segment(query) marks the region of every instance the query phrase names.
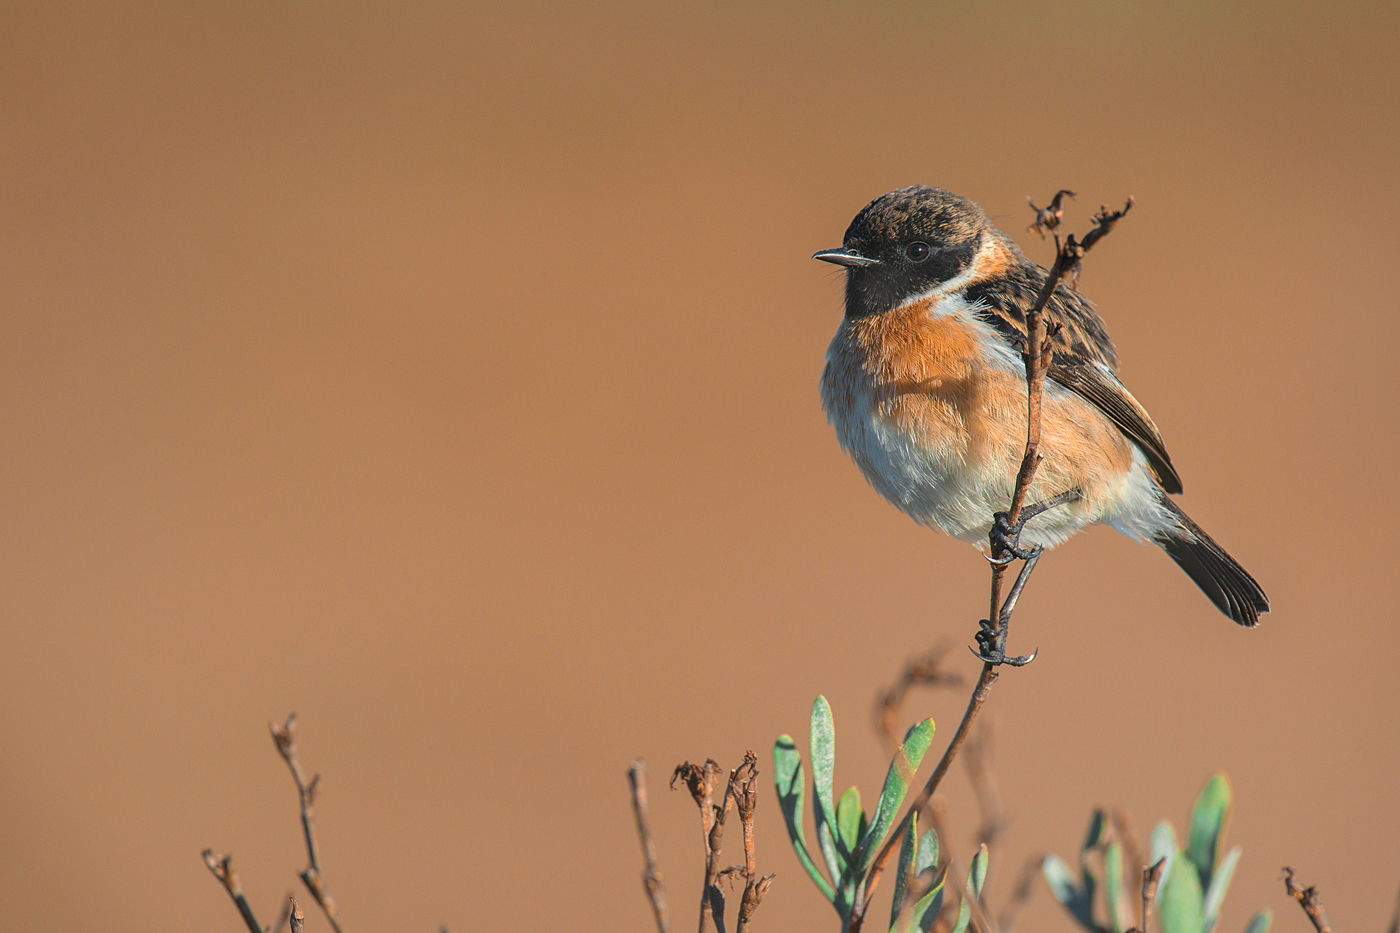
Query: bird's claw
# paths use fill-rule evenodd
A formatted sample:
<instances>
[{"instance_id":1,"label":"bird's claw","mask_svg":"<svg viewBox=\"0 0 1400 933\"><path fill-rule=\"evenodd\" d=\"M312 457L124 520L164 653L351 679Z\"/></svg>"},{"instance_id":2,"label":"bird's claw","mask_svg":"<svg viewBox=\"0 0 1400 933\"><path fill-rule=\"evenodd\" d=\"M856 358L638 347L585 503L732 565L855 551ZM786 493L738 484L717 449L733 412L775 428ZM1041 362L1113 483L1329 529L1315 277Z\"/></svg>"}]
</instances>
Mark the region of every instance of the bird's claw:
<instances>
[{"instance_id":1,"label":"bird's claw","mask_svg":"<svg viewBox=\"0 0 1400 933\"><path fill-rule=\"evenodd\" d=\"M1009 626L1005 620L998 626L985 619L979 621L979 630L974 637L978 647L970 650L980 660L993 666L1009 665L1015 667L1022 667L1033 661L1038 654L1038 647L1029 655L1006 656L1005 647L1006 641L1009 631Z\"/></svg>"},{"instance_id":2,"label":"bird's claw","mask_svg":"<svg viewBox=\"0 0 1400 933\"><path fill-rule=\"evenodd\" d=\"M1012 559L1029 560L1035 548L1024 549L1019 546L1019 539L1026 522L1030 516L1024 516L1013 525L1008 512L996 512L990 534L990 540L994 553L1000 553L1007 556L1002 558L994 559L993 563L1003 566Z\"/></svg>"}]
</instances>

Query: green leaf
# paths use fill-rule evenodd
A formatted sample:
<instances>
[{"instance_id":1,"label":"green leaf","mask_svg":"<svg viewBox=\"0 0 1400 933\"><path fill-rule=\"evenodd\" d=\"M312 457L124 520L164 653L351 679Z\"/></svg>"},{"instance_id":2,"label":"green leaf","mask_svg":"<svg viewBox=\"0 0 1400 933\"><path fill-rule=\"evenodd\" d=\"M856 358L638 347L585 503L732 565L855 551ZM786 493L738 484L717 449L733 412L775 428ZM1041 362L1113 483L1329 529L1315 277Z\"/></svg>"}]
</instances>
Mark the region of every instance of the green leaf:
<instances>
[{"instance_id":1,"label":"green leaf","mask_svg":"<svg viewBox=\"0 0 1400 933\"><path fill-rule=\"evenodd\" d=\"M1161 926L1162 933L1204 933L1203 896L1198 875L1189 859L1178 856L1174 861L1174 867L1164 880L1160 904Z\"/></svg>"},{"instance_id":2,"label":"green leaf","mask_svg":"<svg viewBox=\"0 0 1400 933\"><path fill-rule=\"evenodd\" d=\"M988 859L987 846L981 845L970 869L965 894L960 905L958 918L951 933L966 933L971 917L971 901L980 899L980 892L985 881Z\"/></svg>"},{"instance_id":3,"label":"green leaf","mask_svg":"<svg viewBox=\"0 0 1400 933\"><path fill-rule=\"evenodd\" d=\"M834 899L834 893L831 886L815 866L807 848L802 827L805 776L800 754L790 736L782 735L775 743L773 751L775 781L779 803L783 813L791 844L800 862L821 892L830 901Z\"/></svg>"},{"instance_id":4,"label":"green leaf","mask_svg":"<svg viewBox=\"0 0 1400 933\"><path fill-rule=\"evenodd\" d=\"M922 835L915 863L915 873L921 873L929 868L936 866L939 856L939 847L937 837L933 830L928 830Z\"/></svg>"},{"instance_id":5,"label":"green leaf","mask_svg":"<svg viewBox=\"0 0 1400 933\"><path fill-rule=\"evenodd\" d=\"M1187 857L1196 867L1202 889L1208 888L1225 834L1231 799L1231 790L1225 774L1216 774L1208 782L1198 797L1193 808L1189 840L1186 850Z\"/></svg>"},{"instance_id":6,"label":"green leaf","mask_svg":"<svg viewBox=\"0 0 1400 933\"><path fill-rule=\"evenodd\" d=\"M1081 847L1080 858L1081 877L1080 888L1086 903L1092 905L1096 897L1099 884L1099 879L1092 870L1092 862L1089 856L1096 849L1103 845L1108 827L1108 822L1103 811L1095 808L1091 815L1084 842Z\"/></svg>"},{"instance_id":7,"label":"green leaf","mask_svg":"<svg viewBox=\"0 0 1400 933\"><path fill-rule=\"evenodd\" d=\"M1245 930L1245 933L1268 933L1271 924L1272 914L1270 910L1266 909L1255 914L1251 919Z\"/></svg>"},{"instance_id":8,"label":"green leaf","mask_svg":"<svg viewBox=\"0 0 1400 933\"><path fill-rule=\"evenodd\" d=\"M843 856L847 861L847 870L843 877L843 887L846 876L857 881L861 876L852 869L850 854L854 850L859 839L866 828L866 818L861 806L861 800L858 788L852 786L845 791L837 804L838 843Z\"/></svg>"},{"instance_id":9,"label":"green leaf","mask_svg":"<svg viewBox=\"0 0 1400 933\"><path fill-rule=\"evenodd\" d=\"M1178 848L1175 833L1170 823L1164 820L1155 827L1149 845L1149 865L1156 865L1160 860L1165 859L1157 893L1157 901L1161 902L1165 883L1171 872Z\"/></svg>"},{"instance_id":10,"label":"green leaf","mask_svg":"<svg viewBox=\"0 0 1400 933\"><path fill-rule=\"evenodd\" d=\"M859 841L859 849L855 854L858 864L856 875L863 877L874 858L877 850L913 782L915 774L934 736L935 727L932 719L927 719L912 727L892 759L871 825Z\"/></svg>"},{"instance_id":11,"label":"green leaf","mask_svg":"<svg viewBox=\"0 0 1400 933\"><path fill-rule=\"evenodd\" d=\"M834 756L834 723L830 707L825 697L819 695L814 702L811 715L810 744L812 759L814 796L813 813L819 847L823 855L833 887L839 887L843 866L837 855L835 824L836 810L833 800Z\"/></svg>"},{"instance_id":12,"label":"green leaf","mask_svg":"<svg viewBox=\"0 0 1400 933\"><path fill-rule=\"evenodd\" d=\"M1110 930L1114 933L1121 933L1125 928L1122 921L1124 902L1122 848L1119 843L1115 842L1107 846L1104 853L1105 875L1105 899Z\"/></svg>"},{"instance_id":13,"label":"green leaf","mask_svg":"<svg viewBox=\"0 0 1400 933\"><path fill-rule=\"evenodd\" d=\"M911 914L912 926L923 933L929 933L941 913L944 897L946 874L946 867L931 887L916 904ZM925 833L925 841L933 833ZM934 852L934 862L936 862L936 842ZM924 849L921 843L921 854Z\"/></svg>"},{"instance_id":14,"label":"green leaf","mask_svg":"<svg viewBox=\"0 0 1400 933\"><path fill-rule=\"evenodd\" d=\"M1211 933L1218 921L1220 908L1229 886L1241 854L1240 846L1236 846L1225 855L1212 875L1210 883L1206 890L1204 898L1204 933Z\"/></svg>"},{"instance_id":15,"label":"green leaf","mask_svg":"<svg viewBox=\"0 0 1400 933\"><path fill-rule=\"evenodd\" d=\"M904 833L895 875L890 926L891 933L897 933L899 917L903 909L906 895L914 873L913 866L916 848L918 815L915 811L911 816Z\"/></svg>"},{"instance_id":16,"label":"green leaf","mask_svg":"<svg viewBox=\"0 0 1400 933\"><path fill-rule=\"evenodd\" d=\"M1095 930L1092 918L1092 903L1077 885L1070 869L1058 856L1051 854L1042 861L1042 873L1052 893L1081 926L1088 930Z\"/></svg>"},{"instance_id":17,"label":"green leaf","mask_svg":"<svg viewBox=\"0 0 1400 933\"><path fill-rule=\"evenodd\" d=\"M1086 853L1098 847L1103 843L1108 823L1104 813L1101 809L1095 809L1091 815L1084 842L1081 848L1081 853Z\"/></svg>"},{"instance_id":18,"label":"green leaf","mask_svg":"<svg viewBox=\"0 0 1400 933\"><path fill-rule=\"evenodd\" d=\"M985 882L989 860L989 852L986 844L981 844L977 855L974 859L969 873L968 890L972 897L980 901L983 887Z\"/></svg>"}]
</instances>

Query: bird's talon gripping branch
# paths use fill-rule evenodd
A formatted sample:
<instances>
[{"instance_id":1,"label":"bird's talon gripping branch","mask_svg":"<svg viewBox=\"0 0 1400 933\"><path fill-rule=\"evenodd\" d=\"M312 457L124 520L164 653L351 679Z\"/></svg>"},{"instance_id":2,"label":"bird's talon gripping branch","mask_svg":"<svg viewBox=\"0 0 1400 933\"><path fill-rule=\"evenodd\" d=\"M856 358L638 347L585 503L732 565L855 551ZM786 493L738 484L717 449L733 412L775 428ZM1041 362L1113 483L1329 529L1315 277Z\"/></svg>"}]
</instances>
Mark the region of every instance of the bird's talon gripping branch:
<instances>
[{"instance_id":1,"label":"bird's talon gripping branch","mask_svg":"<svg viewBox=\"0 0 1400 933\"><path fill-rule=\"evenodd\" d=\"M1025 514L1031 510L1025 509L1020 519L1013 525L1007 512L995 512L990 538L994 553L998 553L1022 560L1029 560L1032 550L1019 548L1019 539L1026 523L1032 516ZM1009 563L1009 558L992 561L1000 564Z\"/></svg>"}]
</instances>

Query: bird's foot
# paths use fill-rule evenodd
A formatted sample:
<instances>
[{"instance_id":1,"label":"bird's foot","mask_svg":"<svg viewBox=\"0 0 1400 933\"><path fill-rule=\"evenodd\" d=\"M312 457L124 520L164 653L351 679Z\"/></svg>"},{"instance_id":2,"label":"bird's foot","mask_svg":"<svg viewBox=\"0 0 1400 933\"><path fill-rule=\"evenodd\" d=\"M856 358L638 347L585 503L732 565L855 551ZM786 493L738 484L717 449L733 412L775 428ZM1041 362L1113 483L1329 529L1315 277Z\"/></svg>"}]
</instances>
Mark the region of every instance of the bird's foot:
<instances>
[{"instance_id":1,"label":"bird's foot","mask_svg":"<svg viewBox=\"0 0 1400 933\"><path fill-rule=\"evenodd\" d=\"M997 625L987 620L979 620L979 630L974 637L979 647L972 653L985 663L995 666L1007 665L1019 668L1030 663L1037 655L1038 649L1029 655L1007 656L1005 647L1009 631L1009 619L1003 617Z\"/></svg>"},{"instance_id":2,"label":"bird's foot","mask_svg":"<svg viewBox=\"0 0 1400 933\"><path fill-rule=\"evenodd\" d=\"M1075 489L1054 496L1046 500L1023 507L1016 521L1012 523L1009 512L995 512L989 538L993 556L987 559L996 566L1005 566L1015 559L1026 561L1037 551L1036 547L1020 548L1020 537L1028 521L1057 506L1078 500L1082 494Z\"/></svg>"},{"instance_id":3,"label":"bird's foot","mask_svg":"<svg viewBox=\"0 0 1400 933\"><path fill-rule=\"evenodd\" d=\"M989 537L993 555L1000 555L988 558L992 563L1001 566L1005 566L1015 559L1028 560L1032 554L1032 549L1022 549L1019 545L1019 539L1026 523L1032 515L1027 514L1032 510L1028 508L1023 510L1018 522L1012 523L1008 512L998 512L993 515L994 520Z\"/></svg>"}]
</instances>

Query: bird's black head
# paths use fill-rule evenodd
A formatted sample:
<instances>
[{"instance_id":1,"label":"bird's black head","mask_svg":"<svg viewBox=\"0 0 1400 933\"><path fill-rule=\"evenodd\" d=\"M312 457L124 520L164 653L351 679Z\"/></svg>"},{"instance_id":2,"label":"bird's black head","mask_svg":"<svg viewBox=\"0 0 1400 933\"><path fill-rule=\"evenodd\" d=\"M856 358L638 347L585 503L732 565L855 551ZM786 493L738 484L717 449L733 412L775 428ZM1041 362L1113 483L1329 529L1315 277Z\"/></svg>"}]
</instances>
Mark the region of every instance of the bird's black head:
<instances>
[{"instance_id":1,"label":"bird's black head","mask_svg":"<svg viewBox=\"0 0 1400 933\"><path fill-rule=\"evenodd\" d=\"M926 186L913 186L884 194L860 211L849 226L841 248L819 252L813 258L844 266L848 269L846 311L852 317L883 313L906 304L910 299L958 276L969 268L990 222L977 204L945 190Z\"/></svg>"}]
</instances>

